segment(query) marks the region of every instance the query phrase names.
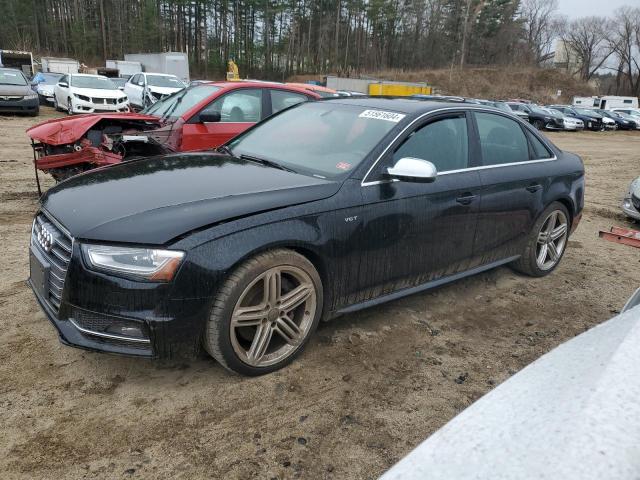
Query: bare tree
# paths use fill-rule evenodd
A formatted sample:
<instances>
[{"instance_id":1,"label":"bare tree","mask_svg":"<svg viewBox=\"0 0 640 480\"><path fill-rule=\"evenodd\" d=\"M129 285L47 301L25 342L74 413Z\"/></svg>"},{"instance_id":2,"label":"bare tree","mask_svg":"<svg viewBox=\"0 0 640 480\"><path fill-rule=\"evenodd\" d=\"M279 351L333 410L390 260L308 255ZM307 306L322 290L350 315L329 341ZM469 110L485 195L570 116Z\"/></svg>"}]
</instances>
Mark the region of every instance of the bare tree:
<instances>
[{"instance_id":1,"label":"bare tree","mask_svg":"<svg viewBox=\"0 0 640 480\"><path fill-rule=\"evenodd\" d=\"M521 4L520 15L525 35L524 39L527 45L532 63L539 64L548 59L551 54L554 39L562 35L566 21L564 18L556 14L558 4L558 0L523 0Z\"/></svg>"},{"instance_id":2,"label":"bare tree","mask_svg":"<svg viewBox=\"0 0 640 480\"><path fill-rule=\"evenodd\" d=\"M609 47L615 56L617 67L611 68L617 72L617 84L619 85L622 79L626 85L626 91L630 94L636 96L640 95L640 8L621 7L616 12L610 31L610 35L608 39Z\"/></svg>"},{"instance_id":3,"label":"bare tree","mask_svg":"<svg viewBox=\"0 0 640 480\"><path fill-rule=\"evenodd\" d=\"M588 81L602 67L613 52L607 40L609 28L607 18L592 16L578 19L570 22L563 37L564 43L568 59L575 58L577 69L574 73L579 74L582 79ZM569 65L573 62L569 61Z\"/></svg>"}]
</instances>

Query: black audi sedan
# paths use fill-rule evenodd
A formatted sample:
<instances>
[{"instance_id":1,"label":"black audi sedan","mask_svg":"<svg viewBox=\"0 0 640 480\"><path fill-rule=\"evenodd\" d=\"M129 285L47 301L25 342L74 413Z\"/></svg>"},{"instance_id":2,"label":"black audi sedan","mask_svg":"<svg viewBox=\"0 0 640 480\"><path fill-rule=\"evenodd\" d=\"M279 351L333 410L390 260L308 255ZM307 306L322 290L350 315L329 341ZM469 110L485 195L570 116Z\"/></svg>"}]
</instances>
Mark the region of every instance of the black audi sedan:
<instances>
[{"instance_id":1,"label":"black audi sedan","mask_svg":"<svg viewBox=\"0 0 640 480\"><path fill-rule=\"evenodd\" d=\"M299 354L320 321L434 287L505 264L534 277L547 275L557 267L583 210L584 172L580 157L557 148L532 127L508 113L482 105L401 99L350 97L298 104L251 128L215 151L176 154L136 160L92 171L61 182L44 195L33 225L30 249L30 283L39 302L65 344L92 350L157 358L196 354L202 347L228 369L247 375L259 375L282 367Z\"/></svg>"}]
</instances>

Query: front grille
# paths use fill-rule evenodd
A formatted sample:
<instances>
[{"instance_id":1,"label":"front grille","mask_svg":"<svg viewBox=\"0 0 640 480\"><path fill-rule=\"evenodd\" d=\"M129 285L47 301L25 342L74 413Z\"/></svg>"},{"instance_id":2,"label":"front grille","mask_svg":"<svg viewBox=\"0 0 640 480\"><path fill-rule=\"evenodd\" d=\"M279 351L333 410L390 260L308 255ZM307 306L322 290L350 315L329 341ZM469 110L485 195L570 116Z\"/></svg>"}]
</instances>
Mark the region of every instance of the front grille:
<instances>
[{"instance_id":1,"label":"front grille","mask_svg":"<svg viewBox=\"0 0 640 480\"><path fill-rule=\"evenodd\" d=\"M23 96L0 96L0 100L3 101L18 101L23 99Z\"/></svg>"},{"instance_id":2,"label":"front grille","mask_svg":"<svg viewBox=\"0 0 640 480\"><path fill-rule=\"evenodd\" d=\"M116 103L116 99L114 98L105 98L96 97L92 98L92 103L97 104L111 105L115 105Z\"/></svg>"},{"instance_id":3,"label":"front grille","mask_svg":"<svg viewBox=\"0 0 640 480\"><path fill-rule=\"evenodd\" d=\"M60 306L67 271L71 257L72 249L72 238L43 213L39 212L36 217L33 225L31 241L33 246L39 249L51 265L47 289L48 296L47 300L52 307L57 311Z\"/></svg>"},{"instance_id":4,"label":"front grille","mask_svg":"<svg viewBox=\"0 0 640 480\"><path fill-rule=\"evenodd\" d=\"M634 208L640 212L640 198L639 198L634 195L632 195L631 198Z\"/></svg>"}]
</instances>

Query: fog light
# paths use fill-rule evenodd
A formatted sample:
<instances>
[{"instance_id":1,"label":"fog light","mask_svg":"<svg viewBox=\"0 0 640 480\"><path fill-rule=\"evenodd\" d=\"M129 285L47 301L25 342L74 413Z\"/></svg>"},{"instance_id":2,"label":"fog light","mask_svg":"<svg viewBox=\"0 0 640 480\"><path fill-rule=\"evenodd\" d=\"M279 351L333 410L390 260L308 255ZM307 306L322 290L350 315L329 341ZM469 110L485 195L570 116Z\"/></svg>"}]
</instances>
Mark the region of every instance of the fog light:
<instances>
[{"instance_id":1,"label":"fog light","mask_svg":"<svg viewBox=\"0 0 640 480\"><path fill-rule=\"evenodd\" d=\"M630 199L624 199L623 204L624 207L627 208L631 208L631 203Z\"/></svg>"},{"instance_id":2,"label":"fog light","mask_svg":"<svg viewBox=\"0 0 640 480\"><path fill-rule=\"evenodd\" d=\"M146 338L142 331L141 327L128 324L124 324L114 323L106 328L105 333L108 333L120 336L128 337L133 338Z\"/></svg>"}]
</instances>

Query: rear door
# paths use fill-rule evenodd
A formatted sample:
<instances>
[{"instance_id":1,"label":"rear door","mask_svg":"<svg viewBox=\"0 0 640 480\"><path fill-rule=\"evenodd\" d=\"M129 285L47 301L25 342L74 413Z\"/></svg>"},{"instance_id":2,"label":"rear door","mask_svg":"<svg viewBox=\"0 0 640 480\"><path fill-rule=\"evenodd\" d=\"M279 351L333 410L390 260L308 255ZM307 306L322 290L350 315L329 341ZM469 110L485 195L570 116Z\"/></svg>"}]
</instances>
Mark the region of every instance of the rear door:
<instances>
[{"instance_id":1,"label":"rear door","mask_svg":"<svg viewBox=\"0 0 640 480\"><path fill-rule=\"evenodd\" d=\"M481 258L482 263L486 264L520 254L535 221L544 209L543 197L550 184L548 161L554 161L555 156L530 132L515 120L497 113L475 112L474 117L479 139L482 165L479 171L482 184L481 202L474 251L474 255Z\"/></svg>"},{"instance_id":2,"label":"rear door","mask_svg":"<svg viewBox=\"0 0 640 480\"><path fill-rule=\"evenodd\" d=\"M265 106L264 89L258 88L241 88L232 90L218 97L189 119L183 126L181 150L186 151L214 148L226 142L262 119ZM220 122L201 122L199 116L203 113L220 113Z\"/></svg>"}]
</instances>

